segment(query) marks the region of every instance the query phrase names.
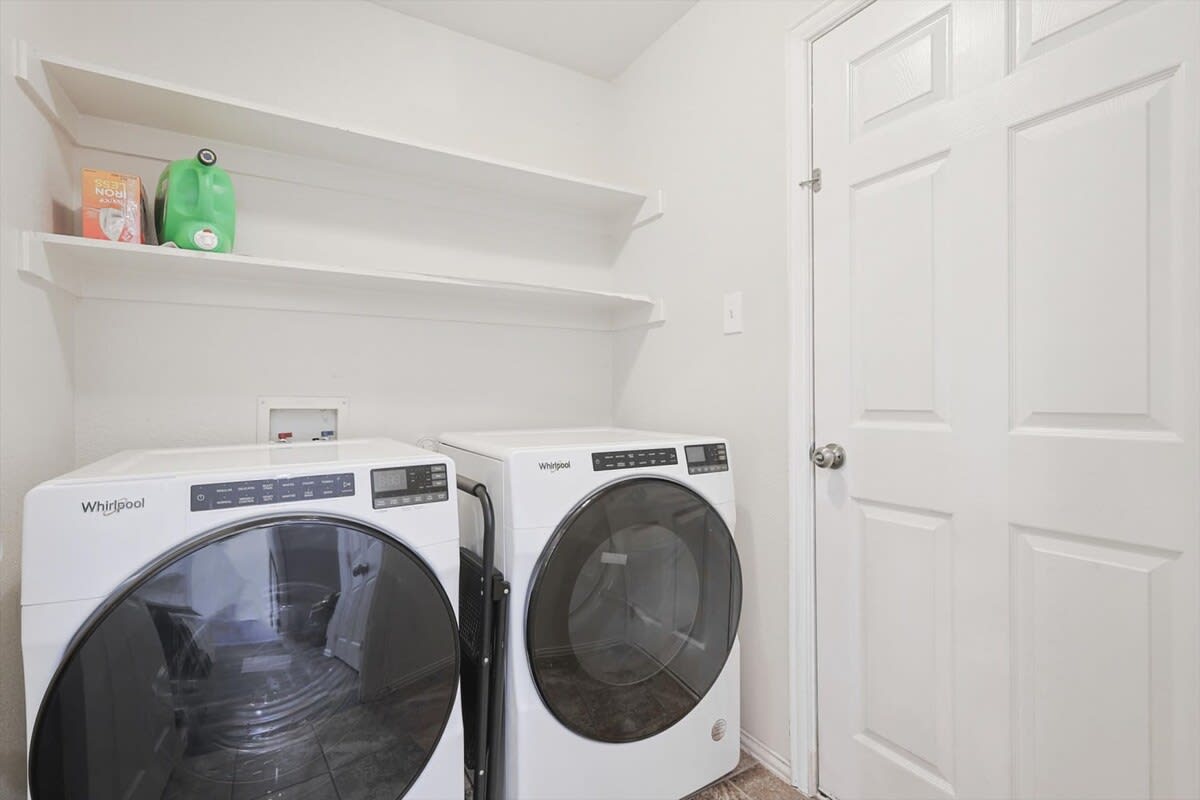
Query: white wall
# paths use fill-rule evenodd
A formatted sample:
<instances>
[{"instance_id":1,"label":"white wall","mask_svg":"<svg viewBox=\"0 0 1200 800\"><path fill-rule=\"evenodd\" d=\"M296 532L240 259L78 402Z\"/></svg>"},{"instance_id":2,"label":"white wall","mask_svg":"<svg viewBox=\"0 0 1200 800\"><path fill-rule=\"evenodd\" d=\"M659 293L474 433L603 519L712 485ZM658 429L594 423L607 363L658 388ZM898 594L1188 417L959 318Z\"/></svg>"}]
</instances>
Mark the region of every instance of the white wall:
<instances>
[{"instance_id":1,"label":"white wall","mask_svg":"<svg viewBox=\"0 0 1200 800\"><path fill-rule=\"evenodd\" d=\"M16 274L19 230L76 232L79 166L132 171L152 182L163 165L150 160L70 148L56 136L9 74L12 41L25 40L36 49L261 103L346 125L604 180L612 177L613 86L362 2L12 2L0 2L3 36L3 140L0 278L3 466L0 487L0 798L24 794L24 727L19 647L20 499L30 486L61 471L124 448L253 441L259 395L336 395L350 398L348 435L389 435L409 440L445 429L552 424L607 424L611 421L612 349L606 334L520 327L90 300L77 302L50 294ZM518 279L556 278L585 285L610 285L611 263L592 242L574 248L571 236L540 234L420 206L419 197L399 201L324 192L233 175L239 195L239 252Z\"/></svg>"},{"instance_id":2,"label":"white wall","mask_svg":"<svg viewBox=\"0 0 1200 800\"><path fill-rule=\"evenodd\" d=\"M17 85L6 73L0 80L0 344L0 798L24 796L24 703L19 642L20 516L22 496L35 483L74 466L72 401L74 324L73 301L22 279L15 270L20 256L20 230L28 229L50 230L67 220L73 196L69 147L23 97ZM13 58L11 32L20 28L34 15L16 4L0 3L0 63L7 69Z\"/></svg>"},{"instance_id":3,"label":"white wall","mask_svg":"<svg viewBox=\"0 0 1200 800\"><path fill-rule=\"evenodd\" d=\"M621 333L615 351L614 415L618 425L707 432L728 436L738 498L736 535L745 579L742 625L743 729L777 755L776 766L789 763L789 534L787 425L788 327L785 43L788 30L821 3L817 0L782 2L700 2L620 77L621 163L637 180L666 190L667 215L632 240L618 262L618 281L629 289L664 297L670 321L661 331ZM722 334L722 295L730 291L744 292L745 333L728 337Z\"/></svg>"},{"instance_id":4,"label":"white wall","mask_svg":"<svg viewBox=\"0 0 1200 800\"><path fill-rule=\"evenodd\" d=\"M351 400L343 436L389 436L412 442L445 430L609 423L611 414L611 335L607 333L311 313L212 308L96 300L81 303L76 321L76 434L78 461L83 464L125 448L255 441L258 395L345 396Z\"/></svg>"}]
</instances>

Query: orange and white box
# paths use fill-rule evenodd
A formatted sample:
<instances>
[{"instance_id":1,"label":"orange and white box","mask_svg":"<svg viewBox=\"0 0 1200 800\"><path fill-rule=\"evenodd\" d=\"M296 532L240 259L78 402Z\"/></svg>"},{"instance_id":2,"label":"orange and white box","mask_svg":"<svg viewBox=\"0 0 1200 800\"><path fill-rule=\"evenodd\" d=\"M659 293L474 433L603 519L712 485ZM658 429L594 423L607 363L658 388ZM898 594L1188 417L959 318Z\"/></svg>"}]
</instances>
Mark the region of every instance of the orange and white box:
<instances>
[{"instance_id":1,"label":"orange and white box","mask_svg":"<svg viewBox=\"0 0 1200 800\"><path fill-rule=\"evenodd\" d=\"M145 243L147 223L146 202L140 177L84 168L82 172L82 233L84 237L131 243Z\"/></svg>"}]
</instances>

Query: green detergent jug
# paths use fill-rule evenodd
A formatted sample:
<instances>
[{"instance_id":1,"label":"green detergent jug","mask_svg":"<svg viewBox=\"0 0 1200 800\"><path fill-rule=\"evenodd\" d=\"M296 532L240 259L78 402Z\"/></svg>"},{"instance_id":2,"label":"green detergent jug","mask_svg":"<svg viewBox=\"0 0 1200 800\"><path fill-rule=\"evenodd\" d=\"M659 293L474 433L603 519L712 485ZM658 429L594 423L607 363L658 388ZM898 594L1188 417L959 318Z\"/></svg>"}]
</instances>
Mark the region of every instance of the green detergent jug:
<instances>
[{"instance_id":1,"label":"green detergent jug","mask_svg":"<svg viewBox=\"0 0 1200 800\"><path fill-rule=\"evenodd\" d=\"M186 249L230 253L234 242L236 213L234 191L229 175L216 165L216 154L209 148L200 149L195 158L178 160L168 164L158 181L155 199L155 224L159 243Z\"/></svg>"}]
</instances>

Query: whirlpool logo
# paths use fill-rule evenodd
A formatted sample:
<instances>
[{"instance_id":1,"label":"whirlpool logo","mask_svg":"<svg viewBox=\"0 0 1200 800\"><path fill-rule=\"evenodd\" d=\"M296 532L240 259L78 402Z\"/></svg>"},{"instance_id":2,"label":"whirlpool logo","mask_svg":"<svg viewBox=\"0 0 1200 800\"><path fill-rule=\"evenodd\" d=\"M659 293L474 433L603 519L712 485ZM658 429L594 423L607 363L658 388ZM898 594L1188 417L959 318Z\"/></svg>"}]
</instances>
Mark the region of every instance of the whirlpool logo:
<instances>
[{"instance_id":1,"label":"whirlpool logo","mask_svg":"<svg viewBox=\"0 0 1200 800\"><path fill-rule=\"evenodd\" d=\"M83 513L88 514L99 513L106 517L126 510L141 509L145 507L145 497L134 499L124 498L112 500L92 501L86 501L81 503Z\"/></svg>"},{"instance_id":2,"label":"whirlpool logo","mask_svg":"<svg viewBox=\"0 0 1200 800\"><path fill-rule=\"evenodd\" d=\"M547 471L552 473L571 468L571 462L568 460L558 460L554 461L543 461L538 463L539 469L543 471Z\"/></svg>"}]
</instances>

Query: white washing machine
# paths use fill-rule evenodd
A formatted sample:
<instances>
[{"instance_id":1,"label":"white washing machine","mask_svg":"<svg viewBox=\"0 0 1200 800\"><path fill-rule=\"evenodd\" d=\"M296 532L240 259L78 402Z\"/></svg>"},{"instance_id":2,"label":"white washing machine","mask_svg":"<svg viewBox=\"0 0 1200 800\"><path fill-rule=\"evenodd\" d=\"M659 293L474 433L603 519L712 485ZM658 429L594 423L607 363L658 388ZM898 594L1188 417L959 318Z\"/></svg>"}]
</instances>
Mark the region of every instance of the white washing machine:
<instances>
[{"instance_id":1,"label":"white washing machine","mask_svg":"<svg viewBox=\"0 0 1200 800\"><path fill-rule=\"evenodd\" d=\"M26 496L23 548L22 633L30 756L30 796L36 800L108 800L112 798L396 798L440 800L463 797L463 739L458 686L457 583L459 560L454 466L445 456L386 440L125 452L38 486Z\"/></svg>"},{"instance_id":2,"label":"white washing machine","mask_svg":"<svg viewBox=\"0 0 1200 800\"><path fill-rule=\"evenodd\" d=\"M740 566L734 541L734 493L726 442L716 438L609 429L444 433L439 449L454 459L459 473L488 484L497 507L497 564L511 583L505 737L505 789L507 800L677 800L732 771L739 759L739 649L737 634L742 592ZM479 549L473 511L463 505L464 545Z\"/></svg>"}]
</instances>

